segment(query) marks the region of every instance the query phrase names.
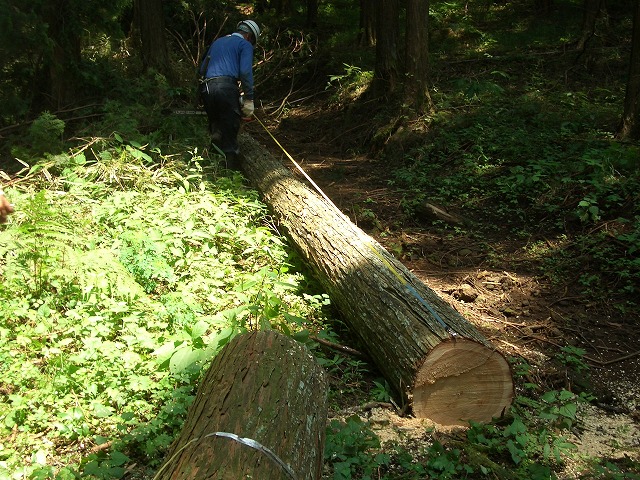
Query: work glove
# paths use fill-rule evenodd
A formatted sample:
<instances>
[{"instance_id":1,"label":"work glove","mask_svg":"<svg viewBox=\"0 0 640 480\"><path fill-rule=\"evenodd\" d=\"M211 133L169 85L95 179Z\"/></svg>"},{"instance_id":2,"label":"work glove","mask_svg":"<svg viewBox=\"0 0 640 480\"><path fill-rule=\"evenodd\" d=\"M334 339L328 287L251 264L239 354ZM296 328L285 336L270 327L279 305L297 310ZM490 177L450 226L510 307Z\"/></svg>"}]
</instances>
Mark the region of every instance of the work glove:
<instances>
[{"instance_id":1,"label":"work glove","mask_svg":"<svg viewBox=\"0 0 640 480\"><path fill-rule=\"evenodd\" d=\"M254 112L254 101L252 100L245 99L241 109L242 115L244 118L248 118L252 116Z\"/></svg>"}]
</instances>

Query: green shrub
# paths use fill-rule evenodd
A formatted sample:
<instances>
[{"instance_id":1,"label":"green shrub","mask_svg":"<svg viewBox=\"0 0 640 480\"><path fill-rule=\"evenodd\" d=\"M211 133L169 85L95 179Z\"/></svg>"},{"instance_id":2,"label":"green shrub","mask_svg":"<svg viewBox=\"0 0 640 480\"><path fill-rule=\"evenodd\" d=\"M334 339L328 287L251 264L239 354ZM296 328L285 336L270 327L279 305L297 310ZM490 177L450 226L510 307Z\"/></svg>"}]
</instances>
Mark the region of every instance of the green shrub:
<instances>
[{"instance_id":1,"label":"green shrub","mask_svg":"<svg viewBox=\"0 0 640 480\"><path fill-rule=\"evenodd\" d=\"M63 140L62 136L65 129L65 123L54 115L45 111L30 125L28 137L30 142L30 147L34 154L55 153L59 152L63 145Z\"/></svg>"}]
</instances>

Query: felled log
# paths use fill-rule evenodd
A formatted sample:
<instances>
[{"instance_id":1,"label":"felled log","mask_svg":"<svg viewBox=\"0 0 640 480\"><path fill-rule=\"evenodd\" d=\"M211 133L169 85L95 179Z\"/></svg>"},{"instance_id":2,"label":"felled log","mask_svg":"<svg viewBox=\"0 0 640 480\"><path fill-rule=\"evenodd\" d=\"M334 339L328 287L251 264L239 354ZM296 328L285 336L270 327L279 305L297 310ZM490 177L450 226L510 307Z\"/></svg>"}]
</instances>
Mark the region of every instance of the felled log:
<instances>
[{"instance_id":1,"label":"felled log","mask_svg":"<svg viewBox=\"0 0 640 480\"><path fill-rule=\"evenodd\" d=\"M180 435L173 444L155 480L275 479L317 480L321 478L327 411L327 388L324 373L304 346L281 334L271 331L258 331L240 335L227 344L214 359L198 390Z\"/></svg>"},{"instance_id":2,"label":"felled log","mask_svg":"<svg viewBox=\"0 0 640 480\"><path fill-rule=\"evenodd\" d=\"M414 415L445 425L468 424L469 420L485 422L502 415L513 399L513 382L510 367L506 360L474 326L409 271L379 244L355 225L322 194L298 178L248 135L241 135L242 167L249 182L259 190L286 234L313 270L345 321L391 386L411 403Z\"/></svg>"}]
</instances>

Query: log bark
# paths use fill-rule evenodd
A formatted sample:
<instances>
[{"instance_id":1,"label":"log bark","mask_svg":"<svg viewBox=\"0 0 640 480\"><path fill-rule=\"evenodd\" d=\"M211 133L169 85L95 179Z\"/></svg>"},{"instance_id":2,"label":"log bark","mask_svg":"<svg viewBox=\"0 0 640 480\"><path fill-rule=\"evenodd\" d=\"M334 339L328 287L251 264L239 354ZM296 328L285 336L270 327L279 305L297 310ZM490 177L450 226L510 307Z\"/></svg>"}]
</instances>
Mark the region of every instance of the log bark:
<instances>
[{"instance_id":1,"label":"log bark","mask_svg":"<svg viewBox=\"0 0 640 480\"><path fill-rule=\"evenodd\" d=\"M321 478L327 411L327 388L325 374L305 347L292 339L272 331L258 331L240 335L227 344L214 359L198 390L180 435L173 444L155 480L259 479L316 480Z\"/></svg>"},{"instance_id":2,"label":"log bark","mask_svg":"<svg viewBox=\"0 0 640 480\"><path fill-rule=\"evenodd\" d=\"M311 267L352 331L391 386L410 402L417 417L427 418L444 425L466 425L469 420L485 422L502 415L511 403L513 395L513 380L508 362L473 325L415 276L373 239L357 227L324 196L296 177L252 138L244 134L239 137L244 172L250 183L259 190L293 243Z\"/></svg>"}]
</instances>

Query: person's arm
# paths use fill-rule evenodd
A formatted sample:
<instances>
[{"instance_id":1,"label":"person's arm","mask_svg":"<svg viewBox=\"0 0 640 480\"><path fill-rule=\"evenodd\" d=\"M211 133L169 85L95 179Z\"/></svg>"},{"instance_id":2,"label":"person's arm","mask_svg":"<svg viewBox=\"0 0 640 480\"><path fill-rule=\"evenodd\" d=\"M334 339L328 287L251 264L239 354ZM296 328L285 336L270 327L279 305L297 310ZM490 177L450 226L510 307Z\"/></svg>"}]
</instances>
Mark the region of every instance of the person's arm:
<instances>
[{"instance_id":1,"label":"person's arm","mask_svg":"<svg viewBox=\"0 0 640 480\"><path fill-rule=\"evenodd\" d=\"M253 46L247 41L241 43L239 54L240 59L239 66L239 77L244 95L245 100L249 100L253 101L254 97L253 66Z\"/></svg>"},{"instance_id":2,"label":"person's arm","mask_svg":"<svg viewBox=\"0 0 640 480\"><path fill-rule=\"evenodd\" d=\"M208 67L210 60L210 56L211 46L209 46L209 47L203 56L201 60L200 65L198 71L200 77L205 78L206 78Z\"/></svg>"},{"instance_id":3,"label":"person's arm","mask_svg":"<svg viewBox=\"0 0 640 480\"><path fill-rule=\"evenodd\" d=\"M9 214L13 213L14 209L5 196L3 191L0 188L0 223L5 223Z\"/></svg>"},{"instance_id":4,"label":"person's arm","mask_svg":"<svg viewBox=\"0 0 640 480\"><path fill-rule=\"evenodd\" d=\"M201 78L205 78L207 73L208 65L210 58L207 54L204 58L200 65L198 72L198 76Z\"/></svg>"},{"instance_id":5,"label":"person's arm","mask_svg":"<svg viewBox=\"0 0 640 480\"><path fill-rule=\"evenodd\" d=\"M242 117L247 118L252 117L254 110L254 99L253 76L253 47L248 41L242 43L240 50L240 69L239 76L244 96L244 103L241 109Z\"/></svg>"}]
</instances>

